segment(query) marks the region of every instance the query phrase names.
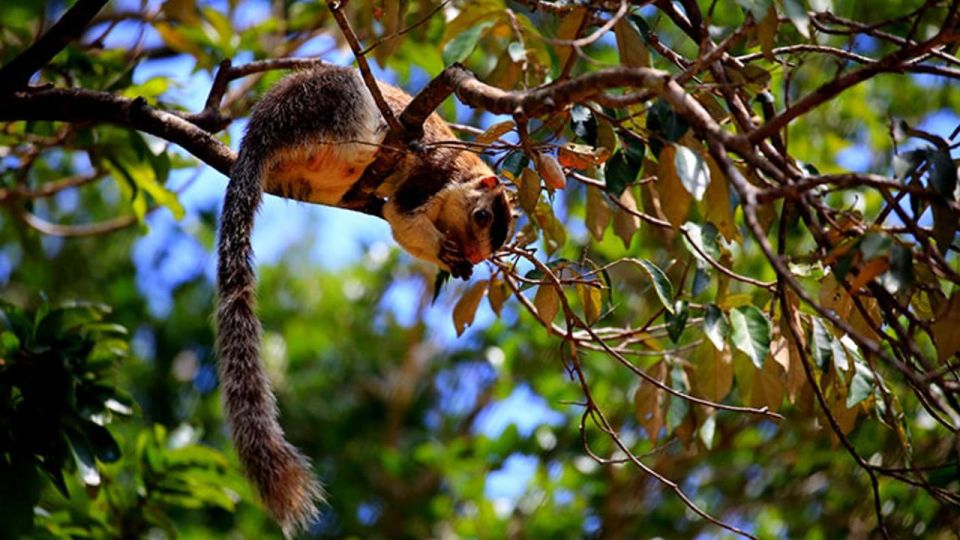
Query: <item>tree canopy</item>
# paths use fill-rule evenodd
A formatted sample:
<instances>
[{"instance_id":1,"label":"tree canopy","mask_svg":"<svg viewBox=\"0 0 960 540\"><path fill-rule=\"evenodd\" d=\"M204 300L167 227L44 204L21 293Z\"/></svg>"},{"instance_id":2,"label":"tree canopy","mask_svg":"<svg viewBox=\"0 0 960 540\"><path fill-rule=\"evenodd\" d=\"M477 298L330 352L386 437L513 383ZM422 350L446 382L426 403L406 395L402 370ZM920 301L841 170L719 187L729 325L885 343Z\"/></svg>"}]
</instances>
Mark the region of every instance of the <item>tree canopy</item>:
<instances>
[{"instance_id":1,"label":"tree canopy","mask_svg":"<svg viewBox=\"0 0 960 540\"><path fill-rule=\"evenodd\" d=\"M360 197L328 210L270 198L258 221L259 314L265 326L263 358L277 392L282 423L291 441L308 455L331 498L306 537L665 538L948 538L960 534L960 192L957 153L960 142L960 0L743 0L396 0L308 2L253 0L25 0L0 6L0 538L279 537L240 472L224 426L215 371L213 251L220 200L246 115L257 98L290 70L332 64L356 65L369 81L385 79L417 97L399 118L382 109L388 137L363 177ZM453 125L463 147L484 155L508 186L518 215L514 237L464 283L400 252L377 218L360 213L401 152L418 151L419 126L434 109Z\"/></svg>"}]
</instances>

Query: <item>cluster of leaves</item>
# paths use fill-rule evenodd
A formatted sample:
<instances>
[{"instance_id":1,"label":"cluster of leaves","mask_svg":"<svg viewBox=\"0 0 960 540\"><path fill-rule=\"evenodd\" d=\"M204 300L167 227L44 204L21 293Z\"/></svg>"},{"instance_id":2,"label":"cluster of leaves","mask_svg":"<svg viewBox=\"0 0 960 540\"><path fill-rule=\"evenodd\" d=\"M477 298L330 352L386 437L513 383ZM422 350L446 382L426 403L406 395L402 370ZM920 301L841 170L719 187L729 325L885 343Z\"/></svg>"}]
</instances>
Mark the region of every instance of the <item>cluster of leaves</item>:
<instances>
[{"instance_id":1,"label":"cluster of leaves","mask_svg":"<svg viewBox=\"0 0 960 540\"><path fill-rule=\"evenodd\" d=\"M142 429L126 447L126 460L119 462L122 452L116 434L106 428L115 415L131 416L134 401L116 385L117 366L128 356L125 328L104 320L110 309L98 304L66 304L54 307L44 302L32 313L5 302L2 306L0 372L0 515L4 524L2 538L17 538L27 533L52 539L82 536L135 536L154 526L176 534L169 513L171 509L217 507L232 510L237 494L228 490L227 460L219 452L193 444L188 434L171 440L162 426ZM47 478L60 495L41 500L43 477ZM77 498L101 501L87 508Z\"/></svg>"}]
</instances>

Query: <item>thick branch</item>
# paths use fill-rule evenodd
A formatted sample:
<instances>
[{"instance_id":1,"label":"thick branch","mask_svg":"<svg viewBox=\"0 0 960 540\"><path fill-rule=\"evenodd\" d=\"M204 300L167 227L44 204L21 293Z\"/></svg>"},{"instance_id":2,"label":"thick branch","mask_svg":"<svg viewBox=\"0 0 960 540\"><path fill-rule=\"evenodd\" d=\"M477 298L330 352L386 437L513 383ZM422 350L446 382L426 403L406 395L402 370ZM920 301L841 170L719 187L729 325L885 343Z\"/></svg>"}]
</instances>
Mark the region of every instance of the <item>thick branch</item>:
<instances>
[{"instance_id":1,"label":"thick branch","mask_svg":"<svg viewBox=\"0 0 960 540\"><path fill-rule=\"evenodd\" d=\"M78 38L91 19L98 13L108 0L78 0L48 32L9 63L0 69L0 95L26 85L33 74L51 61L56 54L62 50L72 41Z\"/></svg>"},{"instance_id":2,"label":"thick branch","mask_svg":"<svg viewBox=\"0 0 960 540\"><path fill-rule=\"evenodd\" d=\"M212 166L227 176L236 156L227 146L194 124L172 113L149 107L144 100L122 98L106 93L80 89L66 89L44 88L18 92L0 101L0 121L44 120L49 121L109 123L122 125L151 134L179 145L202 161Z\"/></svg>"}]
</instances>

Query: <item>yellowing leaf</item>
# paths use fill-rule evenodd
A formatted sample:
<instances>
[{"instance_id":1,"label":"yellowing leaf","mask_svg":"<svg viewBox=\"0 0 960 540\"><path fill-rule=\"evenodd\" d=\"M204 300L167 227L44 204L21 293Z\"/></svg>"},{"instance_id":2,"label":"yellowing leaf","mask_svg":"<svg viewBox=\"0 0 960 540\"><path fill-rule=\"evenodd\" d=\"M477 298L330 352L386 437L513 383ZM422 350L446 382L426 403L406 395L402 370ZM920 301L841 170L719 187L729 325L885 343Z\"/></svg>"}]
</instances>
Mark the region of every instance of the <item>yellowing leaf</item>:
<instances>
[{"instance_id":1,"label":"yellowing leaf","mask_svg":"<svg viewBox=\"0 0 960 540\"><path fill-rule=\"evenodd\" d=\"M700 208L708 222L712 222L728 241L739 240L739 233L736 227L730 201L728 180L711 156L707 155L705 159L709 168L711 180L708 185L702 201L700 201Z\"/></svg>"},{"instance_id":2,"label":"yellowing leaf","mask_svg":"<svg viewBox=\"0 0 960 540\"><path fill-rule=\"evenodd\" d=\"M497 140L502 136L510 131L515 127L515 123L511 120L500 122L491 126L483 133L476 138L475 142L479 144L489 144Z\"/></svg>"},{"instance_id":3,"label":"yellowing leaf","mask_svg":"<svg viewBox=\"0 0 960 540\"><path fill-rule=\"evenodd\" d=\"M598 320L601 314L602 304L602 290L598 287L579 283L576 287L581 302L583 306L584 313L587 323L592 324Z\"/></svg>"},{"instance_id":4,"label":"yellowing leaf","mask_svg":"<svg viewBox=\"0 0 960 540\"><path fill-rule=\"evenodd\" d=\"M488 280L482 280L473 285L460 299L455 306L453 310L453 321L458 336L462 335L466 328L471 325L474 319L476 311L487 289L488 284Z\"/></svg>"},{"instance_id":5,"label":"yellowing leaf","mask_svg":"<svg viewBox=\"0 0 960 540\"><path fill-rule=\"evenodd\" d=\"M757 34L764 56L771 61L775 61L775 57L772 52L779 22L779 18L777 12L775 4L771 3L764 18L760 22L757 28Z\"/></svg>"},{"instance_id":6,"label":"yellowing leaf","mask_svg":"<svg viewBox=\"0 0 960 540\"><path fill-rule=\"evenodd\" d=\"M544 283L539 286L534 299L534 303L541 321L548 324L552 323L558 312L560 307L560 301L559 296L553 284L549 283Z\"/></svg>"},{"instance_id":7,"label":"yellowing leaf","mask_svg":"<svg viewBox=\"0 0 960 540\"><path fill-rule=\"evenodd\" d=\"M500 316L503 304L512 292L506 283L502 280L498 278L494 278L490 283L488 295L488 300L490 304L491 308L498 317Z\"/></svg>"},{"instance_id":8,"label":"yellowing leaf","mask_svg":"<svg viewBox=\"0 0 960 540\"><path fill-rule=\"evenodd\" d=\"M651 67L651 61L649 52L644 43L642 38L628 18L622 18L614 27L620 60L621 65L633 67Z\"/></svg>"}]
</instances>

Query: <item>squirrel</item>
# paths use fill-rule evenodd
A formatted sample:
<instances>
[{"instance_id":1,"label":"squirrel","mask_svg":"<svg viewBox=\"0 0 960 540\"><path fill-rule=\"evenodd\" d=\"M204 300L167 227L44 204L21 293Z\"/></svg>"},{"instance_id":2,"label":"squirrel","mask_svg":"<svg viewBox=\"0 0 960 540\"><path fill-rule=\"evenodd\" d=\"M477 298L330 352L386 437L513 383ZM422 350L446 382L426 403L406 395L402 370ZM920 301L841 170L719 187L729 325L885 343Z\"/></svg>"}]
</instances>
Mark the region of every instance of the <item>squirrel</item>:
<instances>
[{"instance_id":1,"label":"squirrel","mask_svg":"<svg viewBox=\"0 0 960 540\"><path fill-rule=\"evenodd\" d=\"M325 66L290 74L279 82L254 106L227 187L219 231L218 260L218 370L227 419L238 456L269 514L278 522L287 536L308 526L318 515L317 505L326 499L322 488L311 472L309 460L286 440L279 422L275 398L260 359L261 324L255 312L255 278L250 234L264 192L300 201L336 206L373 160L388 130L380 112L358 72L352 68ZM486 259L505 242L512 222L511 206L504 189L489 166L474 153L440 143L457 139L447 124L434 112L424 123L420 152L409 151L375 194L386 201L381 209L397 243L415 257L433 263L458 278L469 279L472 266ZM378 85L389 107L398 115L411 100L410 95L382 81Z\"/></svg>"}]
</instances>

